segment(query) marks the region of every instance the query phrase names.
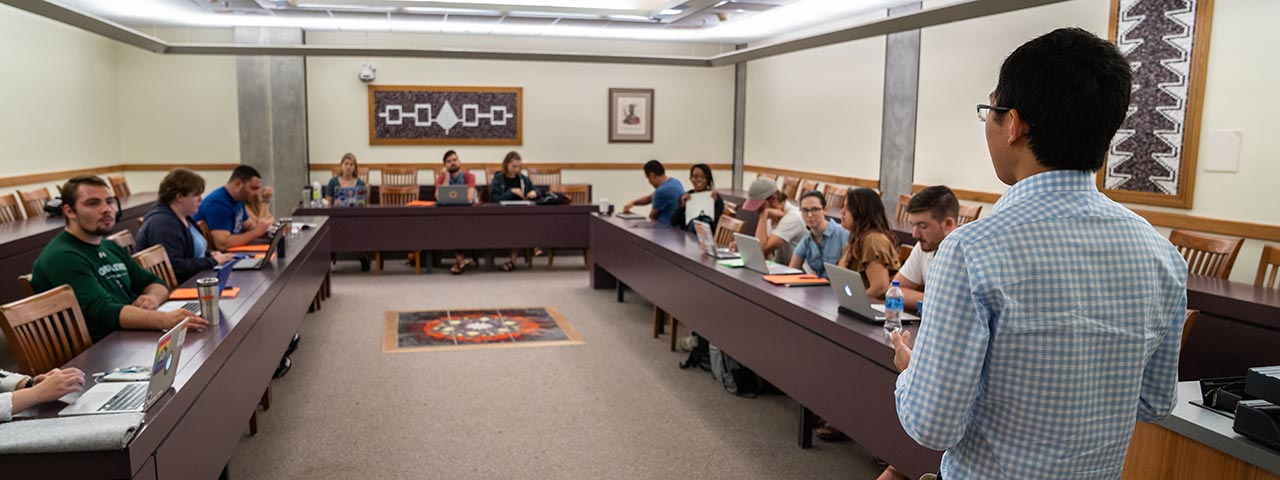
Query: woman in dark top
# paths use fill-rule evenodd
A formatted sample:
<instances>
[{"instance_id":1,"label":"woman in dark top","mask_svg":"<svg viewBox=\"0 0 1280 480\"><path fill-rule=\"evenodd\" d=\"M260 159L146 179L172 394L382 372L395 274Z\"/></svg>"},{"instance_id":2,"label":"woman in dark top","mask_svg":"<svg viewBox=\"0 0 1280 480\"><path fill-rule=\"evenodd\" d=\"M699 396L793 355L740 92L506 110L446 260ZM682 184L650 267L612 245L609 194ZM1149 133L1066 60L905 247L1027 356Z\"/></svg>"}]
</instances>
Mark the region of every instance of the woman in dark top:
<instances>
[{"instance_id":1,"label":"woman in dark top","mask_svg":"<svg viewBox=\"0 0 1280 480\"><path fill-rule=\"evenodd\" d=\"M204 179L194 172L184 169L175 169L168 173L160 183L157 204L144 217L144 222L137 234L138 249L145 249L157 244L162 245L168 254L177 282L182 283L200 272L234 259L234 255L211 250L192 215L199 209L205 185Z\"/></svg>"},{"instance_id":2,"label":"woman in dark top","mask_svg":"<svg viewBox=\"0 0 1280 480\"><path fill-rule=\"evenodd\" d=\"M494 203L513 200L533 200L538 197L538 193L529 177L521 173L522 167L522 158L516 151L511 151L504 158L501 171L495 173L490 182L490 201ZM515 269L518 250L512 249L509 260L500 267L505 271L511 271Z\"/></svg>"},{"instance_id":3,"label":"woman in dark top","mask_svg":"<svg viewBox=\"0 0 1280 480\"><path fill-rule=\"evenodd\" d=\"M689 177L693 188L685 193L680 199L680 204L671 217L671 225L691 232L695 232L692 221L699 220L706 222L710 225L711 231L714 232L724 209L724 202L714 190L714 182L711 169L708 165L699 163L692 166ZM686 223L686 203L693 193L704 192L709 192L714 200L714 212L707 212L712 216L700 215Z\"/></svg>"}]
</instances>

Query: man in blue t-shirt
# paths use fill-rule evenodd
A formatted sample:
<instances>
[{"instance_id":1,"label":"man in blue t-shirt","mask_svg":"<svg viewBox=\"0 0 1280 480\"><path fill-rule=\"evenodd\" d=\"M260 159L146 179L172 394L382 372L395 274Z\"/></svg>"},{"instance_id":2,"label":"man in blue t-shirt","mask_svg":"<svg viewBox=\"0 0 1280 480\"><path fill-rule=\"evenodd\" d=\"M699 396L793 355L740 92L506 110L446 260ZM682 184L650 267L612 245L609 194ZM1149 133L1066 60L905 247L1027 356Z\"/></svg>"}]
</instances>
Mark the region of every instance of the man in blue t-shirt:
<instances>
[{"instance_id":1,"label":"man in blue t-shirt","mask_svg":"<svg viewBox=\"0 0 1280 480\"><path fill-rule=\"evenodd\" d=\"M234 169L229 182L224 186L217 188L205 197L194 217L198 221L206 222L216 250L225 251L231 248L246 245L255 239L263 236L269 229L271 222L261 220L254 224L248 224L248 217L245 206L245 202L258 196L262 186L262 180L258 171L251 166L241 165Z\"/></svg>"},{"instance_id":2,"label":"man in blue t-shirt","mask_svg":"<svg viewBox=\"0 0 1280 480\"><path fill-rule=\"evenodd\" d=\"M623 213L629 213L633 207L640 205L653 205L648 217L660 223L670 224L671 217L680 205L680 199L685 190L680 181L666 175L664 166L658 160L650 160L643 167L647 180L656 189L653 193L640 198L626 204L623 209Z\"/></svg>"}]
</instances>

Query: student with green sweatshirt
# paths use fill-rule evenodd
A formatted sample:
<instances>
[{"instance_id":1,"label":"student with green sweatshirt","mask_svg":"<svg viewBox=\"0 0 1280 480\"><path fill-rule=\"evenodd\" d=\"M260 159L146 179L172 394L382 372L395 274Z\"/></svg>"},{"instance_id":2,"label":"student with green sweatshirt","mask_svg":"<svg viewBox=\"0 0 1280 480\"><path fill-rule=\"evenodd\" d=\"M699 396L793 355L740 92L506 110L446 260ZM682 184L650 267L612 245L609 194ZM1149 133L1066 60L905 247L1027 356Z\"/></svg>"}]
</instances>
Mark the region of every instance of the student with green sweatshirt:
<instances>
[{"instance_id":1,"label":"student with green sweatshirt","mask_svg":"<svg viewBox=\"0 0 1280 480\"><path fill-rule=\"evenodd\" d=\"M161 313L155 309L168 299L169 291L158 277L139 266L122 247L110 241L103 241L115 225L116 205L110 200L111 194L105 181L96 176L77 176L61 187L62 210L67 222L66 230L50 241L35 262L32 274L32 288L39 293L64 284L71 286L79 304L92 340L99 341L113 331L121 329L169 329L188 317L188 327L198 329L208 325L207 321L184 309Z\"/></svg>"}]
</instances>

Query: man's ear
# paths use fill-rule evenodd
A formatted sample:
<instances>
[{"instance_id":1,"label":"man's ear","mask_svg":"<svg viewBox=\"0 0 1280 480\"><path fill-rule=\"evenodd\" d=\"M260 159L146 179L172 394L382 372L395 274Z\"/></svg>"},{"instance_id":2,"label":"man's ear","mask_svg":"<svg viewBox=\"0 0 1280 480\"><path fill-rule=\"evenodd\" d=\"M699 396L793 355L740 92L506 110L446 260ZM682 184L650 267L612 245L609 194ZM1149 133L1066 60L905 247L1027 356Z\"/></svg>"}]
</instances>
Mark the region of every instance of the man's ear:
<instances>
[{"instance_id":1,"label":"man's ear","mask_svg":"<svg viewBox=\"0 0 1280 480\"><path fill-rule=\"evenodd\" d=\"M74 219L75 217L75 212L73 206L69 204L64 201L61 206L62 211L65 218Z\"/></svg>"},{"instance_id":2,"label":"man's ear","mask_svg":"<svg viewBox=\"0 0 1280 480\"><path fill-rule=\"evenodd\" d=\"M1015 109L1006 112L1006 140L1009 145L1012 145L1029 133L1030 125L1021 116L1019 111Z\"/></svg>"}]
</instances>

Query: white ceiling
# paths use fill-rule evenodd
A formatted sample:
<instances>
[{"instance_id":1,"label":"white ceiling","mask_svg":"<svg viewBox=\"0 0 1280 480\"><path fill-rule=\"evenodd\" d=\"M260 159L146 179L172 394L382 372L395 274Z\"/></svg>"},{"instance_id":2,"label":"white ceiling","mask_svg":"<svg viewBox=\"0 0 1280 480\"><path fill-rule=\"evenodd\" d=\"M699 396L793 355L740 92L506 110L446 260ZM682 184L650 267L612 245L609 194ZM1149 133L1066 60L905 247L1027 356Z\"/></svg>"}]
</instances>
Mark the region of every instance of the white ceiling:
<instances>
[{"instance_id":1,"label":"white ceiling","mask_svg":"<svg viewBox=\"0 0 1280 480\"><path fill-rule=\"evenodd\" d=\"M808 29L908 3L916 0L459 0L443 1L421 0L62 0L57 2L133 28L172 27L198 27L227 28L238 26L294 27L309 30L433 33L480 35L512 35L698 42L746 43L802 29Z\"/></svg>"}]
</instances>

